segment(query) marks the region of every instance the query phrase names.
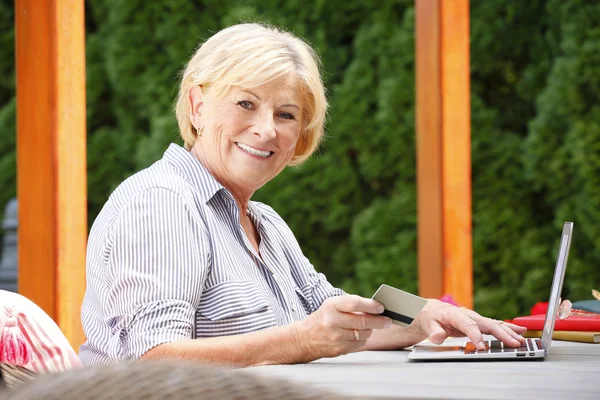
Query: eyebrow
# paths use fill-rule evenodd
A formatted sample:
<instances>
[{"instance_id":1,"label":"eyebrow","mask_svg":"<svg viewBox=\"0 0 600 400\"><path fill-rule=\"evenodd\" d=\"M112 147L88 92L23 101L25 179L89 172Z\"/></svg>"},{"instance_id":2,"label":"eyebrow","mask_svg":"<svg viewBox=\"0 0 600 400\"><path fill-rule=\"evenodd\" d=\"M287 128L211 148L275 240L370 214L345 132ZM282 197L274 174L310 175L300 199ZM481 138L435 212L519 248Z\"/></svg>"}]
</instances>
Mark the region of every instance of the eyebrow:
<instances>
[{"instance_id":1,"label":"eyebrow","mask_svg":"<svg viewBox=\"0 0 600 400\"><path fill-rule=\"evenodd\" d=\"M250 94L260 101L262 101L259 96L255 94L255 93L251 91L246 89L242 89L243 92Z\"/></svg>"},{"instance_id":2,"label":"eyebrow","mask_svg":"<svg viewBox=\"0 0 600 400\"><path fill-rule=\"evenodd\" d=\"M242 91L251 95L255 97L258 101L262 101L260 97L256 94L250 90L246 89L242 89ZM297 108L299 111L300 109L301 108L297 105L292 103L288 103L280 106L281 107L290 107Z\"/></svg>"}]
</instances>

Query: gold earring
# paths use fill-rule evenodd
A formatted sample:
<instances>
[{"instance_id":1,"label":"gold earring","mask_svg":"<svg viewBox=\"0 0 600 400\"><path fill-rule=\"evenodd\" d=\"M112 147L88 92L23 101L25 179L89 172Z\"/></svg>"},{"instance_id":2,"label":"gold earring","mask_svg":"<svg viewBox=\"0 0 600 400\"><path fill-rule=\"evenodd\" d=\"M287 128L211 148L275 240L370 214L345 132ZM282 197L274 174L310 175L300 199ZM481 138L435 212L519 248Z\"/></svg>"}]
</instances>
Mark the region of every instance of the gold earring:
<instances>
[{"instance_id":1,"label":"gold earring","mask_svg":"<svg viewBox=\"0 0 600 400\"><path fill-rule=\"evenodd\" d=\"M200 137L202 136L204 130L204 126L202 125L201 125L197 128L197 136Z\"/></svg>"}]
</instances>

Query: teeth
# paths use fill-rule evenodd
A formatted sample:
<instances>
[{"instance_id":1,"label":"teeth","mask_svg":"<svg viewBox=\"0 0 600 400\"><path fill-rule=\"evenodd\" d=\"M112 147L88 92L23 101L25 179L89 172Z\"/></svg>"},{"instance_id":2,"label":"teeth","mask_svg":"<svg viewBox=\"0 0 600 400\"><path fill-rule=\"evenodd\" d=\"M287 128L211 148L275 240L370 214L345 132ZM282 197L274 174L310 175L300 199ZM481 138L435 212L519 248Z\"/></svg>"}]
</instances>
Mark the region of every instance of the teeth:
<instances>
[{"instance_id":1,"label":"teeth","mask_svg":"<svg viewBox=\"0 0 600 400\"><path fill-rule=\"evenodd\" d=\"M238 147L247 152L254 155L265 158L269 157L272 153L269 151L260 151L262 150L255 149L247 145L240 143L236 143Z\"/></svg>"}]
</instances>

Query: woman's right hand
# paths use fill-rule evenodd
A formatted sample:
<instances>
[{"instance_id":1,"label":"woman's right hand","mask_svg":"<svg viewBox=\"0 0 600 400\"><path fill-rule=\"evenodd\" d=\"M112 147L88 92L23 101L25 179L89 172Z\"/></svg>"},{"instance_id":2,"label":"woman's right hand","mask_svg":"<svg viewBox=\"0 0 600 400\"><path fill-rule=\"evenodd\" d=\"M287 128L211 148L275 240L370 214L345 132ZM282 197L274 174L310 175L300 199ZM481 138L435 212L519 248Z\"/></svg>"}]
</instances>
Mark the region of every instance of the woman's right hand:
<instances>
[{"instance_id":1,"label":"woman's right hand","mask_svg":"<svg viewBox=\"0 0 600 400\"><path fill-rule=\"evenodd\" d=\"M392 320L388 317L372 314L381 314L385 308L375 300L365 298L355 295L345 295L328 298L324 301L319 309L310 315L304 320L293 325L297 335L297 342L300 347L302 362L307 362L321 358L337 356L360 350L371 335L374 329L384 329L392 326Z\"/></svg>"}]
</instances>

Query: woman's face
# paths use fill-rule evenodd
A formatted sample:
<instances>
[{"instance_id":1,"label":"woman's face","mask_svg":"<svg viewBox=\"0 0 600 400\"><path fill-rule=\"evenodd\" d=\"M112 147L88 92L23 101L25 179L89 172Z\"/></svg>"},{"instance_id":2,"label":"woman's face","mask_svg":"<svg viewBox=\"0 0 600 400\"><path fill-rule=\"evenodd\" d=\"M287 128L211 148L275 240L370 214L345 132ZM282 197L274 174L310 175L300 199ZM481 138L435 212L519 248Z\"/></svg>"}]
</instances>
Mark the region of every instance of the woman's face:
<instances>
[{"instance_id":1,"label":"woman's face","mask_svg":"<svg viewBox=\"0 0 600 400\"><path fill-rule=\"evenodd\" d=\"M303 121L301 87L295 75L290 74L258 87L250 89L233 87L222 97L215 96L209 91L204 91L199 87L192 88L189 95L192 108L192 121L195 126L204 125L204 132L196 141L194 148L196 155L218 180L233 193L239 192L243 196L248 196L274 177L285 167L292 156L302 128Z\"/></svg>"}]
</instances>

